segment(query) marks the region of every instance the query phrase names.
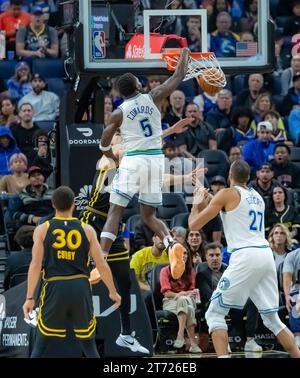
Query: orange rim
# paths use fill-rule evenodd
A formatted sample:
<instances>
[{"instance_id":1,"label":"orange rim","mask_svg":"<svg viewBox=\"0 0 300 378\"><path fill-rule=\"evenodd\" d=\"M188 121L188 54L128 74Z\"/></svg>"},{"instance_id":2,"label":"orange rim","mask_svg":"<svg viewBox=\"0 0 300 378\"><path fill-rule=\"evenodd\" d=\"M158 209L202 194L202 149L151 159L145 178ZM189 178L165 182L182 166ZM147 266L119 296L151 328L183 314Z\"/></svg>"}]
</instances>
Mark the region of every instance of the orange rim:
<instances>
[{"instance_id":1,"label":"orange rim","mask_svg":"<svg viewBox=\"0 0 300 378\"><path fill-rule=\"evenodd\" d=\"M175 68L170 62L168 58L172 58L180 56L182 49L167 49L163 52L162 53L162 58L166 61L168 70L175 70ZM210 58L214 56L214 53L210 52L205 53L199 52L190 52L189 54L192 58L197 59L199 59Z\"/></svg>"}]
</instances>

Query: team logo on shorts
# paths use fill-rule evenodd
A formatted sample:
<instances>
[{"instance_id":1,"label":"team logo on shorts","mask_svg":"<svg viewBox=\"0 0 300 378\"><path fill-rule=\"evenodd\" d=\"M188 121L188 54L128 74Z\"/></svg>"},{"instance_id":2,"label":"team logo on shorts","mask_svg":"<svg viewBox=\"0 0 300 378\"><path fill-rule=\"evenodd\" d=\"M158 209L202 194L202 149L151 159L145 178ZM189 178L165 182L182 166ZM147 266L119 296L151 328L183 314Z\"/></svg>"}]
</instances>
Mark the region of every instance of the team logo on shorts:
<instances>
[{"instance_id":1,"label":"team logo on shorts","mask_svg":"<svg viewBox=\"0 0 300 378\"><path fill-rule=\"evenodd\" d=\"M225 277L221 278L221 279L218 284L218 286L221 290L225 290L229 288L230 286L230 281Z\"/></svg>"}]
</instances>

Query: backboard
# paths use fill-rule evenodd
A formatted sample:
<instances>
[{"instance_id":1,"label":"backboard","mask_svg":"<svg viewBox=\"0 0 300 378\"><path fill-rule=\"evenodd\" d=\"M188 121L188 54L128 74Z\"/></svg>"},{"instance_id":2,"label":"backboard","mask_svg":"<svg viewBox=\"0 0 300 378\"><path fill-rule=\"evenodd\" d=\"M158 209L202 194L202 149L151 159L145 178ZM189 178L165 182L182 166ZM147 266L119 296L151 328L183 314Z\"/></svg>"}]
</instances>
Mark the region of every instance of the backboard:
<instances>
[{"instance_id":1,"label":"backboard","mask_svg":"<svg viewBox=\"0 0 300 378\"><path fill-rule=\"evenodd\" d=\"M225 73L236 73L269 72L273 70L274 54L274 27L269 15L269 0L257 1L257 23L251 27L245 20L245 0L237 1L235 7L220 15L217 19L208 14L207 9L201 8L201 1L196 0L182 1L192 8L174 9L177 4L183 2L176 0L144 0L139 2L131 0L110 1L98 0L79 0L79 19L83 29L83 47L78 47L83 57L82 72L96 72L102 75L119 74L128 71L139 74L167 74L166 63L162 60L161 53L167 48L188 46L194 52L214 51ZM241 32L248 29L252 31L252 36Z\"/></svg>"}]
</instances>

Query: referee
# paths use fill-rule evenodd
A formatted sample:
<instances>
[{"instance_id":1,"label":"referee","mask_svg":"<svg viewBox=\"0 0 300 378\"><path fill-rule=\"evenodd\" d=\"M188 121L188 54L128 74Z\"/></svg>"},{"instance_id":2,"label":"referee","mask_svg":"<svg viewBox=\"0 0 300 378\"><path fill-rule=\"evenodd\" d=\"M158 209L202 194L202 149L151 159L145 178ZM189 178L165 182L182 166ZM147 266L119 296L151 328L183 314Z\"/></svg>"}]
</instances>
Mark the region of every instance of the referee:
<instances>
[{"instance_id":1,"label":"referee","mask_svg":"<svg viewBox=\"0 0 300 378\"><path fill-rule=\"evenodd\" d=\"M23 307L25 318L29 319L29 314L35 307L34 295L42 267L44 281L40 298L37 326L38 330L35 344L31 356L33 358L45 357L45 351L51 340L58 338L66 338L67 323L71 320L75 335L85 356L89 358L99 358L95 340L96 321L93 310L92 295L89 279L89 255L92 257L109 292L109 296L115 303L116 308L120 306L121 298L115 288L111 272L101 253L101 249L94 230L91 226L84 224L72 216L74 208L74 194L72 190L64 185L54 191L52 201L56 214L54 218L38 226L33 235L34 243L32 251L32 259L28 273L27 297Z\"/></svg>"}]
</instances>

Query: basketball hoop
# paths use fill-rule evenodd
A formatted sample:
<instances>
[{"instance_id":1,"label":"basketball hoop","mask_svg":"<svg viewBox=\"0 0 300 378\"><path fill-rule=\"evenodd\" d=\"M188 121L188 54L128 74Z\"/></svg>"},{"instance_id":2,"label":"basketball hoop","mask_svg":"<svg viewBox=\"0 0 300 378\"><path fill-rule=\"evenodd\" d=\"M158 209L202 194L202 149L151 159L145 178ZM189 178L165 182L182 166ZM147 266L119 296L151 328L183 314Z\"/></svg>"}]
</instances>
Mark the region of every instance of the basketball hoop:
<instances>
[{"instance_id":1,"label":"basketball hoop","mask_svg":"<svg viewBox=\"0 0 300 378\"><path fill-rule=\"evenodd\" d=\"M226 78L224 73L221 68L217 59L214 53L210 52L204 53L200 53L190 52L189 56L188 69L185 78L184 77L183 82L192 78L196 78L200 86L201 79L203 80L208 84L220 90L226 86ZM162 54L163 59L166 61L168 70L173 71L175 70L179 60L181 53L181 49L166 49Z\"/></svg>"}]
</instances>

